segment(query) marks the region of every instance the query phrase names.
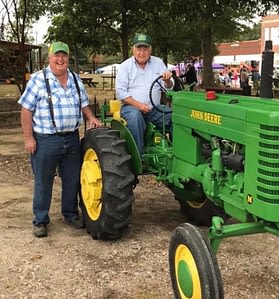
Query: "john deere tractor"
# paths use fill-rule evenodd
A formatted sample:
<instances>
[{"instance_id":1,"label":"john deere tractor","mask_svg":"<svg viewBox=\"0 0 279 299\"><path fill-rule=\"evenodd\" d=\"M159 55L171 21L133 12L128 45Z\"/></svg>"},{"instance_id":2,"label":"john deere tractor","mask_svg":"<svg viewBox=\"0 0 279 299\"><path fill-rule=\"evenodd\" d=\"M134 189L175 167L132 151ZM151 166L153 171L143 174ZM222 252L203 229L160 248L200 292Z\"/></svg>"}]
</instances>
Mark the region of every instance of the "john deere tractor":
<instances>
[{"instance_id":1,"label":"john deere tractor","mask_svg":"<svg viewBox=\"0 0 279 299\"><path fill-rule=\"evenodd\" d=\"M158 129L152 124L148 122L145 134L145 151L143 156L140 155L134 140L126 125L125 120L120 117L120 102L116 100L110 101L109 105L102 105L101 112L103 122L108 126L101 128L88 130L82 141L82 150L83 162L81 172L81 206L87 230L93 238L105 240L116 239L122 236L130 222L134 197L133 191L138 182L138 176L146 174L154 174L157 180L162 182L173 192L175 199L179 201L182 212L186 215L187 219L199 225L210 225L212 216L217 215L227 218L222 205L218 205L209 200L202 187L203 182L195 178L201 170L196 166L195 171L195 177L191 177L189 166L208 162L210 158L210 146L213 141L210 135L205 135L193 137L188 129L185 132L184 125L177 126L177 117L182 117L177 114L175 100L178 94L173 93L173 105L173 141L170 137L170 133L162 129ZM184 97L191 94L186 91L180 94L183 106L187 101ZM192 138L201 145L200 152L193 148ZM155 84L160 84L160 77L153 82L150 91L150 95L152 104L152 89ZM167 105L161 107L164 116L167 112ZM222 146L230 149L229 141ZM191 93L195 97L199 94ZM177 111L182 111L180 106ZM198 96L203 98L202 93ZM214 142L218 143L217 137ZM228 157L229 161L233 158Z\"/></svg>"},{"instance_id":2,"label":"john deere tractor","mask_svg":"<svg viewBox=\"0 0 279 299\"><path fill-rule=\"evenodd\" d=\"M131 217L134 198L133 190L136 186L140 175L153 174L157 180L164 183L173 193L187 217L187 222L176 228L171 237L169 249L169 261L172 284L176 298L185 298L220 299L224 297L221 275L215 254L223 238L251 234L267 232L279 236L279 105L278 100L208 92L191 92L183 90L178 92L171 91L166 93L172 108L172 136L164 129L160 130L150 123L146 126L144 156L140 156L133 138L119 112L118 101L112 101L110 107L104 105L102 115L107 127L89 130L82 141L83 161L81 172L81 204L87 230L94 239L110 240L120 238L128 227ZM150 91L150 100L152 104L152 89L155 84L160 84L160 77L153 81ZM226 217L234 217L235 224L225 224ZM200 228L201 224L209 226L207 235ZM163 114L167 113L164 104L162 110Z\"/></svg>"}]
</instances>

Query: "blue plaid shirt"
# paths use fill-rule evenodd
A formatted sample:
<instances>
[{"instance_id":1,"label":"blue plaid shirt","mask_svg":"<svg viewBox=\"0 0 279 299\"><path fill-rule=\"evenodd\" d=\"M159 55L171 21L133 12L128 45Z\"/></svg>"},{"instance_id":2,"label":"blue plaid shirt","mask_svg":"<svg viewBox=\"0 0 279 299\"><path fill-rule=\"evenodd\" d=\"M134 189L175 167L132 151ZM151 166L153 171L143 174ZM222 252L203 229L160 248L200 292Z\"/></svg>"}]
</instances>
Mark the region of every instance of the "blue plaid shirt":
<instances>
[{"instance_id":1,"label":"blue plaid shirt","mask_svg":"<svg viewBox=\"0 0 279 299\"><path fill-rule=\"evenodd\" d=\"M48 95L44 78L43 71L39 71L33 74L28 82L25 90L18 102L23 107L33 112L33 128L34 132L45 134L53 134L57 132L61 132L74 131L83 120L82 113L80 113L79 104L79 98L73 76L68 69L68 80L66 89L63 88L52 72L49 66L46 69L46 77L49 81L53 105L54 119L57 129L55 129L52 122L48 100ZM81 109L89 105L88 98L86 91L79 76L77 75L77 80L80 88L81 98Z\"/></svg>"}]
</instances>

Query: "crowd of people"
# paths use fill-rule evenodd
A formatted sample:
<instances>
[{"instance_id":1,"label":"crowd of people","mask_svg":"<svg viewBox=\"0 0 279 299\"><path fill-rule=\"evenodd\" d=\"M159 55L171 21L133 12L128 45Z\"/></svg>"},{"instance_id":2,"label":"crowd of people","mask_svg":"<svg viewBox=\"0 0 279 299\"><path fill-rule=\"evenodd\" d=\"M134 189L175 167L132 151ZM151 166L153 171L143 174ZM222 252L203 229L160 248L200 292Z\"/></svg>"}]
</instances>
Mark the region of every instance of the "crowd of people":
<instances>
[{"instance_id":1,"label":"crowd of people","mask_svg":"<svg viewBox=\"0 0 279 299\"><path fill-rule=\"evenodd\" d=\"M261 76L260 75L258 68L253 68L247 65L240 65L240 67L226 67L221 71L216 73L215 76L215 82L217 86L223 86L227 88L241 88L244 90L248 89L253 88L253 93L258 96L259 95L260 83Z\"/></svg>"}]
</instances>

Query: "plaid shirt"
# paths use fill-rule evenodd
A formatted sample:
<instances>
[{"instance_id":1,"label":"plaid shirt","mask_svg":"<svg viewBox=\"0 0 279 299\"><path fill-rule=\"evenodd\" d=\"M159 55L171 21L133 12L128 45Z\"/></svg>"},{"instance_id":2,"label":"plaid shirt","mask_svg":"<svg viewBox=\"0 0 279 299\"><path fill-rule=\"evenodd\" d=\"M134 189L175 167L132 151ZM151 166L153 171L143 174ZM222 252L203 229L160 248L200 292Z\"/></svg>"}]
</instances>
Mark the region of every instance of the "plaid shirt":
<instances>
[{"instance_id":1,"label":"plaid shirt","mask_svg":"<svg viewBox=\"0 0 279 299\"><path fill-rule=\"evenodd\" d=\"M46 69L46 77L49 81L52 99L54 116L54 120L57 128L57 132L61 132L74 131L83 120L82 113L79 113L79 98L73 77L70 71L68 69L68 80L66 89L63 88L52 72L49 66ZM44 78L43 72L42 70L33 74L28 82L25 90L18 102L23 107L33 112L33 128L34 132L45 134L52 134L56 133L56 129L53 127L50 111L48 100L48 95ZM77 80L80 88L81 98L81 109L89 105L88 97L85 89L79 76L77 75Z\"/></svg>"}]
</instances>

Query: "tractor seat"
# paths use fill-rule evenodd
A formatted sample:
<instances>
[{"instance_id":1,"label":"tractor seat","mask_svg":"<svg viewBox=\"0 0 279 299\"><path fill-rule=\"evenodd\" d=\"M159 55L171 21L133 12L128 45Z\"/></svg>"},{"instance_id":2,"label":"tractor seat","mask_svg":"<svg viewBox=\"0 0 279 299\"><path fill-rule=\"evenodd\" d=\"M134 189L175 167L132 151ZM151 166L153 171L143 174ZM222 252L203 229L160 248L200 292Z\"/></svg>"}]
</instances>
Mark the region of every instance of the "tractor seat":
<instances>
[{"instance_id":1,"label":"tractor seat","mask_svg":"<svg viewBox=\"0 0 279 299\"><path fill-rule=\"evenodd\" d=\"M113 118L119 120L120 120L121 117L120 116L121 101L119 100L110 100L109 105L109 111L112 115Z\"/></svg>"}]
</instances>

